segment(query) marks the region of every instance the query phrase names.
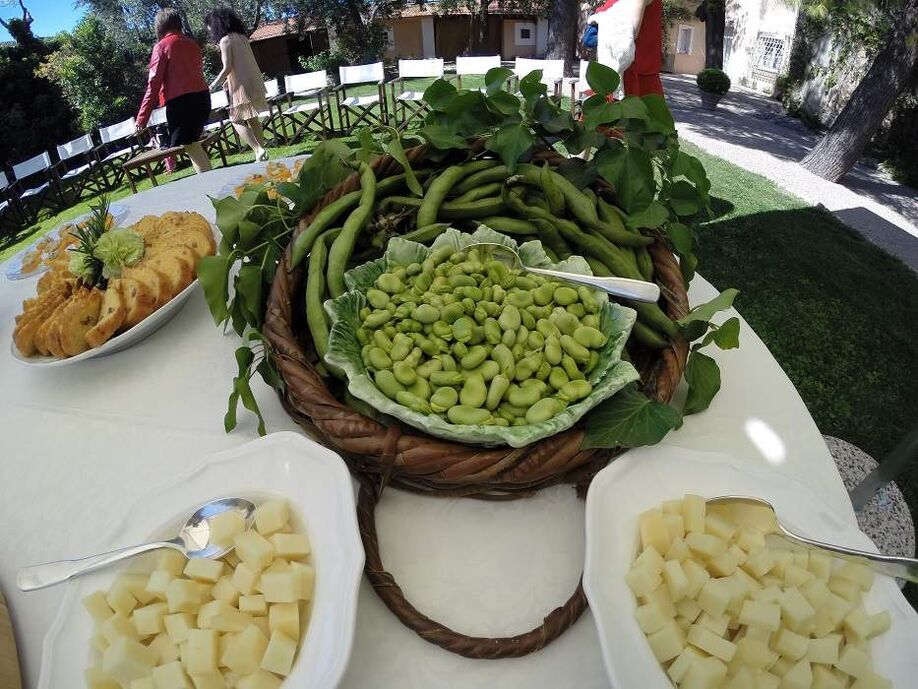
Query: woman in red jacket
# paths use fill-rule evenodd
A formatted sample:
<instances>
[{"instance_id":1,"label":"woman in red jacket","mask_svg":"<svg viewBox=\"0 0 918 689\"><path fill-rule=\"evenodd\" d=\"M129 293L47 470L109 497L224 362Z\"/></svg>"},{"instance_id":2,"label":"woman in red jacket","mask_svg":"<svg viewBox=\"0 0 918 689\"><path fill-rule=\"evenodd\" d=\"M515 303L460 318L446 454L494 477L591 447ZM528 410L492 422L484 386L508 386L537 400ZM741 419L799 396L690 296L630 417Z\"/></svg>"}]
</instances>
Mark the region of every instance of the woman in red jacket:
<instances>
[{"instance_id":1,"label":"woman in red jacket","mask_svg":"<svg viewBox=\"0 0 918 689\"><path fill-rule=\"evenodd\" d=\"M168 8L159 11L154 21L158 40L151 55L147 88L136 117L136 126L138 133L145 128L155 105L165 105L170 146L184 146L196 172L200 173L211 169L210 160L199 141L211 112L210 92L203 74L201 51L197 43L191 38L183 34L181 17L175 9Z\"/></svg>"},{"instance_id":2,"label":"woman in red jacket","mask_svg":"<svg viewBox=\"0 0 918 689\"><path fill-rule=\"evenodd\" d=\"M603 42L609 43L604 37L603 18L614 22L630 21L634 32L628 32L632 40L633 50L627 50L627 46L615 46L622 55L634 56L631 61L625 60L621 83L625 95L641 96L653 93L663 95L663 89L660 77L662 65L662 0L605 0L587 22L599 24L597 59L603 63L603 47L608 50L611 46L602 46ZM603 14L615 7L614 19L611 13L604 18Z\"/></svg>"}]
</instances>

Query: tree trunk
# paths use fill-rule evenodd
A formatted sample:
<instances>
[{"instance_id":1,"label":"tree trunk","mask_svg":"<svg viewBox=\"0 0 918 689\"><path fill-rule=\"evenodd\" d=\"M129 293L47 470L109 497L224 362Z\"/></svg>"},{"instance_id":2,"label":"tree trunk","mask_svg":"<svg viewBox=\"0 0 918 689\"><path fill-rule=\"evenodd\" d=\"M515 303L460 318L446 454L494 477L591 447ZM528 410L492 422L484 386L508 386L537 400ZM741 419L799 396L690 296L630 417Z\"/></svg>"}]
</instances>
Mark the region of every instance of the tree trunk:
<instances>
[{"instance_id":1,"label":"tree trunk","mask_svg":"<svg viewBox=\"0 0 918 689\"><path fill-rule=\"evenodd\" d=\"M918 61L918 44L910 35L911 30L918 25L918 0L907 0L902 12L891 24L892 30L884 48L878 53L870 68L827 133L801 162L804 167L815 174L831 181L839 181L859 159L871 138L880 126L898 96L908 84L912 70Z\"/></svg>"},{"instance_id":2,"label":"tree trunk","mask_svg":"<svg viewBox=\"0 0 918 689\"><path fill-rule=\"evenodd\" d=\"M578 0L554 0L549 17L546 52L546 58L553 59L564 59L566 67L565 73L569 72L569 68L575 57L575 50L578 38L577 31L579 20L580 9Z\"/></svg>"}]
</instances>

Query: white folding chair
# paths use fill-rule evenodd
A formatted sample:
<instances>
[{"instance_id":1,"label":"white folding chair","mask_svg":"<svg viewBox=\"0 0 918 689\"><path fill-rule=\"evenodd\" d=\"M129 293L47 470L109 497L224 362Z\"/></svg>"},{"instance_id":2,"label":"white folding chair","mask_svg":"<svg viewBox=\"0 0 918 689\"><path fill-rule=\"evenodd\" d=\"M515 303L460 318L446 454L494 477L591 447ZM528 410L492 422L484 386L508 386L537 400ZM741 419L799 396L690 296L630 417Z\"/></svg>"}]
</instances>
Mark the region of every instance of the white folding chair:
<instances>
[{"instance_id":1,"label":"white folding chair","mask_svg":"<svg viewBox=\"0 0 918 689\"><path fill-rule=\"evenodd\" d=\"M578 111L582 103L588 96L591 91L590 87L586 79L586 72L589 62L585 60L581 60L579 64L579 69L578 76L565 79L569 86L569 94L572 113Z\"/></svg>"},{"instance_id":2,"label":"white folding chair","mask_svg":"<svg viewBox=\"0 0 918 689\"><path fill-rule=\"evenodd\" d=\"M118 185L123 177L121 163L129 158L141 147L135 135L136 129L135 118L131 117L118 123L99 129L100 146L95 149L95 153L100 163L99 172L104 185L109 188L113 188Z\"/></svg>"},{"instance_id":3,"label":"white folding chair","mask_svg":"<svg viewBox=\"0 0 918 689\"><path fill-rule=\"evenodd\" d=\"M101 187L94 183L94 168L99 164L93 156L94 144L90 134L86 134L71 141L57 146L57 152L59 160L53 167L63 198L70 190L74 195L73 201L79 200L84 190L102 191ZM74 163L78 164L74 167L69 167Z\"/></svg>"},{"instance_id":4,"label":"white folding chair","mask_svg":"<svg viewBox=\"0 0 918 689\"><path fill-rule=\"evenodd\" d=\"M456 59L456 70L457 86L462 89L462 76L483 76L491 69L501 66L501 59L500 55L494 55L490 56L478 56L470 57L458 56ZM484 92L485 87L479 87L477 90Z\"/></svg>"},{"instance_id":5,"label":"white folding chair","mask_svg":"<svg viewBox=\"0 0 918 689\"><path fill-rule=\"evenodd\" d=\"M399 76L389 82L392 102L392 123L400 130L405 129L413 117L423 118L429 109L423 101L424 90L405 89L407 79L419 79L442 78L444 74L444 61L441 57L430 59L400 59L398 64Z\"/></svg>"},{"instance_id":6,"label":"white folding chair","mask_svg":"<svg viewBox=\"0 0 918 689\"><path fill-rule=\"evenodd\" d=\"M387 115L384 85L385 75L382 61L370 64L339 67L339 85L332 90L335 95L340 128L342 135L350 135L362 121L367 124L385 124ZM377 93L360 96L347 96L347 87L375 83L377 87ZM353 112L355 119L351 117Z\"/></svg>"},{"instance_id":7,"label":"white folding chair","mask_svg":"<svg viewBox=\"0 0 918 689\"><path fill-rule=\"evenodd\" d=\"M286 97L286 94L280 92L279 83L278 79L272 78L264 82L265 93L268 109L258 113L265 137L270 135L273 143L282 144L285 138L280 128L282 118L281 109L278 103Z\"/></svg>"},{"instance_id":8,"label":"white folding chair","mask_svg":"<svg viewBox=\"0 0 918 689\"><path fill-rule=\"evenodd\" d=\"M325 137L328 133L331 116L330 107L326 98L328 83L327 70L320 70L301 74L284 76L285 92L288 107L282 110L280 117L281 134L286 145L298 141L307 133L313 133ZM293 134L288 134L287 123L288 118L293 126ZM303 101L294 104L294 99Z\"/></svg>"},{"instance_id":9,"label":"white folding chair","mask_svg":"<svg viewBox=\"0 0 918 689\"><path fill-rule=\"evenodd\" d=\"M10 186L11 193L18 203L27 224L31 224L37 219L46 195L51 188L52 180L52 164L50 156L46 151L11 167L15 180ZM35 177L42 174L44 179L34 186L27 186L25 183L27 179Z\"/></svg>"},{"instance_id":10,"label":"white folding chair","mask_svg":"<svg viewBox=\"0 0 918 689\"><path fill-rule=\"evenodd\" d=\"M517 91L519 87L519 80L534 71L541 70L542 74L540 81L548 87L548 96L554 98L560 98L561 92L561 86L564 76L564 60L550 60L523 58L518 57L515 61L515 65L513 69L517 84Z\"/></svg>"},{"instance_id":11,"label":"white folding chair","mask_svg":"<svg viewBox=\"0 0 918 689\"><path fill-rule=\"evenodd\" d=\"M21 220L21 216L18 205L9 192L10 183L5 172L0 171L0 236L8 229L15 229Z\"/></svg>"},{"instance_id":12,"label":"white folding chair","mask_svg":"<svg viewBox=\"0 0 918 689\"><path fill-rule=\"evenodd\" d=\"M242 150L242 145L228 118L229 102L227 91L222 90L211 94L211 122L204 126L204 130L208 146L212 146L218 138L221 144L231 149ZM215 134L217 139L214 139Z\"/></svg>"}]
</instances>

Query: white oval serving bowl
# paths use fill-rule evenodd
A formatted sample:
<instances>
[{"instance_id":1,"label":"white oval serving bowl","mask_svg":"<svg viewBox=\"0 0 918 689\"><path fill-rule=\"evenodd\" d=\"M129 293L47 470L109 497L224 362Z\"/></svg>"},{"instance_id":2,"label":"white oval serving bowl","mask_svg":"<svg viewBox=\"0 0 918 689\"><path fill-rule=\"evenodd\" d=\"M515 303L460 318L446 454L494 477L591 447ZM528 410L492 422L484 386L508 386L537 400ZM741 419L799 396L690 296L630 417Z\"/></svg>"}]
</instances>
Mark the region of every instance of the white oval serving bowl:
<instances>
[{"instance_id":1,"label":"white oval serving bowl","mask_svg":"<svg viewBox=\"0 0 918 689\"><path fill-rule=\"evenodd\" d=\"M696 452L679 448L663 448L656 456L647 450L622 456L596 475L590 486L586 502L586 551L583 584L598 631L605 665L614 689L672 689L673 685L655 656L633 615L638 603L624 580L638 550L638 516L643 511L660 505L664 500L680 499L688 492L708 498L724 495L760 496L773 504L781 520L791 529L818 540L876 552L873 542L846 518L833 512L812 490L782 474L760 470L724 454ZM894 687L912 686L918 671L918 617L892 579L877 574L873 588L864 598L869 613L888 609L893 620L890 631L870 642L875 671L891 680Z\"/></svg>"},{"instance_id":2,"label":"white oval serving bowl","mask_svg":"<svg viewBox=\"0 0 918 689\"><path fill-rule=\"evenodd\" d=\"M294 432L279 432L202 459L186 471L149 491L128 510L132 521L121 519L103 541L71 553L61 553L61 557L77 557L176 534L182 522L200 505L216 497L237 496L263 500L268 497L286 497L291 507L296 527L303 527L311 542L316 579L310 618L292 670L282 686L294 689L331 689L338 684L346 667L353 642L358 592L363 570L364 554L357 526L353 484L343 460L332 451ZM139 557L124 566L113 566L72 580L43 644L39 689L72 689L83 684L82 675L94 658L91 643L93 623L80 600L93 591L107 589L119 572L152 570L152 554Z\"/></svg>"}]
</instances>

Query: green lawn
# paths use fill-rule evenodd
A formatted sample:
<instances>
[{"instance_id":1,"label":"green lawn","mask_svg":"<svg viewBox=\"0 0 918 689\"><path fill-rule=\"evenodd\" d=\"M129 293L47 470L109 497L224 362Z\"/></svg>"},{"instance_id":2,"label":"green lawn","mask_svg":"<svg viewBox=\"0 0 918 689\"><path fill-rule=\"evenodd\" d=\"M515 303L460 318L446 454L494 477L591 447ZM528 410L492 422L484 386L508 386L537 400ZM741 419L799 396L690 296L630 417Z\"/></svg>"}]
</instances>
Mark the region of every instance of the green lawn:
<instances>
[{"instance_id":1,"label":"green lawn","mask_svg":"<svg viewBox=\"0 0 918 689\"><path fill-rule=\"evenodd\" d=\"M766 344L795 385L821 431L853 443L880 461L906 434L918 420L918 389L914 378L918 360L918 276L897 259L864 240L827 211L809 206L784 192L767 180L684 143L684 147L702 159L711 179L717 217L699 229L700 272L718 288L735 287L741 290L735 306ZM918 469L897 480L914 516L918 515ZM911 585L908 596L918 606L918 587Z\"/></svg>"}]
</instances>

